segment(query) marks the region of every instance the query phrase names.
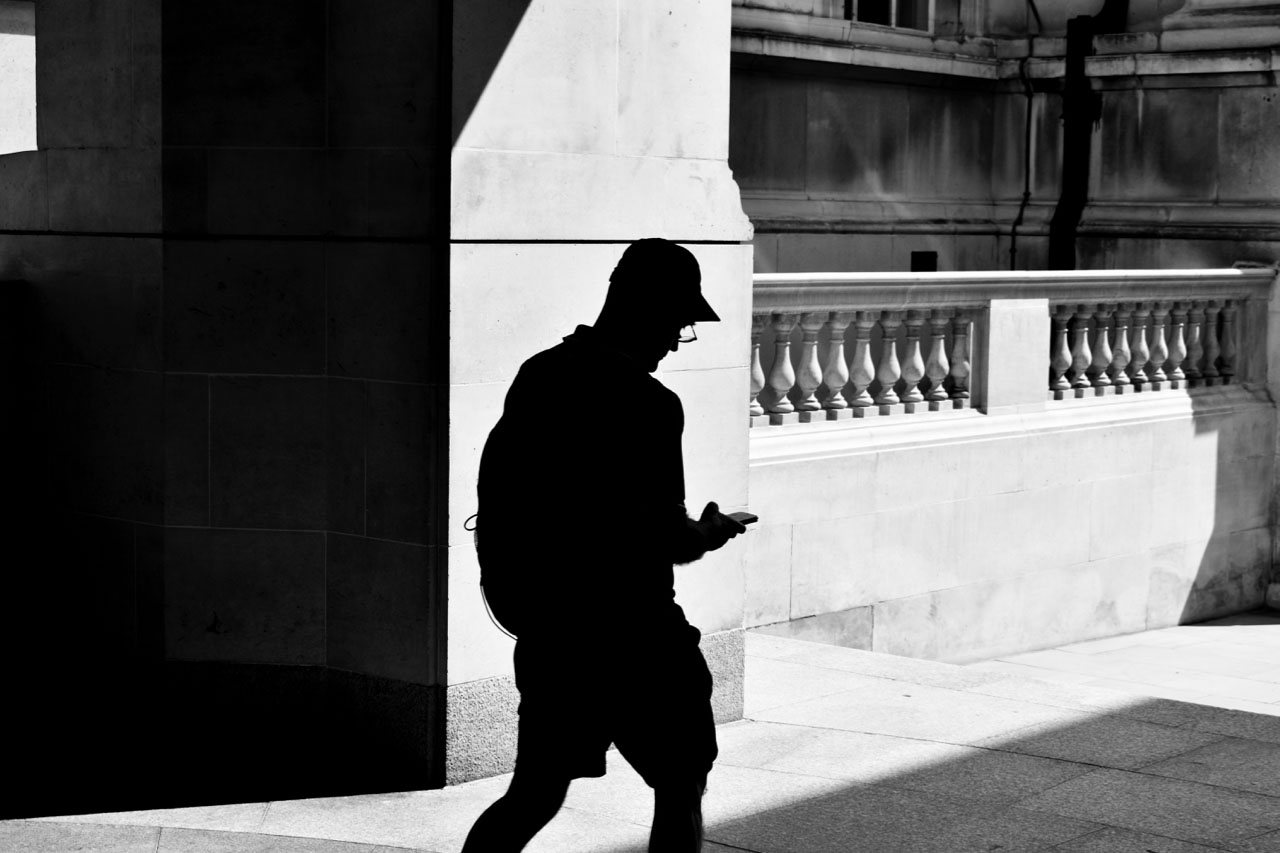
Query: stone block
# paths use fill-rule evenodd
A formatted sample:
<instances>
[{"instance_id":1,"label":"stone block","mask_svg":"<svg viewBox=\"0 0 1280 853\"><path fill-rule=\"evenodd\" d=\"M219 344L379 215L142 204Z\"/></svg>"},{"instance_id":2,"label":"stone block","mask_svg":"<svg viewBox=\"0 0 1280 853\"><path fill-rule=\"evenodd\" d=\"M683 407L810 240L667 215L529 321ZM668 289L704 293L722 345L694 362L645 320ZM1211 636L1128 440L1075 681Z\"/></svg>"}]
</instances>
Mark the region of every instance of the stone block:
<instances>
[{"instance_id":1,"label":"stone block","mask_svg":"<svg viewBox=\"0 0 1280 853\"><path fill-rule=\"evenodd\" d=\"M46 162L47 152L30 151L0 154L0 229L43 231L49 227L49 217Z\"/></svg>"},{"instance_id":2,"label":"stone block","mask_svg":"<svg viewBox=\"0 0 1280 853\"><path fill-rule=\"evenodd\" d=\"M892 249L892 237L888 235L869 235L853 241L844 235L816 234L789 234L778 237L778 272L815 271L835 272L853 270L873 272L893 270ZM748 203L744 206L749 212L752 206Z\"/></svg>"},{"instance_id":3,"label":"stone block","mask_svg":"<svg viewBox=\"0 0 1280 853\"><path fill-rule=\"evenodd\" d=\"M168 525L205 526L210 525L210 382L208 376L167 374L163 378L164 400L164 523Z\"/></svg>"},{"instance_id":4,"label":"stone block","mask_svg":"<svg viewBox=\"0 0 1280 853\"><path fill-rule=\"evenodd\" d=\"M1062 531L1084 531L1089 529L1091 484L1086 483L977 497L963 502L956 550L947 560L952 572L969 581L1005 577L1022 573L1032 567L1061 567L1087 562L1089 557L1089 539L1083 534L1067 535ZM1011 531L1017 531L1017 537L1011 537Z\"/></svg>"},{"instance_id":5,"label":"stone block","mask_svg":"<svg viewBox=\"0 0 1280 853\"><path fill-rule=\"evenodd\" d=\"M840 80L810 80L807 86L807 113L803 116L806 135L804 150L806 188L811 193L880 198L903 197L907 192L909 163L893 140L907 138L909 122L908 111L902 108L900 90L895 86ZM768 165L796 156L793 151L777 147ZM788 95L784 88L778 95Z\"/></svg>"},{"instance_id":6,"label":"stone block","mask_svg":"<svg viewBox=\"0 0 1280 853\"><path fill-rule=\"evenodd\" d=\"M1265 141L1280 118L1280 105L1264 87L1223 88L1220 94L1218 182L1220 197L1225 201L1263 201L1275 198L1280 191L1280 155Z\"/></svg>"},{"instance_id":7,"label":"stone block","mask_svg":"<svg viewBox=\"0 0 1280 853\"><path fill-rule=\"evenodd\" d=\"M604 157L591 154L568 154L521 151L478 150L456 146L452 158L450 228L454 240L558 240L571 233L579 240L614 241L621 235L666 236L686 241L744 242L750 239L751 224L742 210L741 196L726 163L715 160ZM544 103L539 96L529 103ZM491 203L500 197L504 204Z\"/></svg>"},{"instance_id":8,"label":"stone block","mask_svg":"<svg viewBox=\"0 0 1280 853\"><path fill-rule=\"evenodd\" d=\"M744 542L741 551L744 586L743 624L748 627L781 622L790 619L789 607L791 580L791 526L786 524L770 524L762 522L751 526L743 536Z\"/></svg>"},{"instance_id":9,"label":"stone block","mask_svg":"<svg viewBox=\"0 0 1280 853\"><path fill-rule=\"evenodd\" d=\"M986 199L990 196L993 96L975 91L954 91L921 87L910 89L908 97L908 131L912 144L904 159L907 178L906 190L910 196L920 198ZM890 108L901 110L899 101Z\"/></svg>"},{"instance_id":10,"label":"stone block","mask_svg":"<svg viewBox=\"0 0 1280 853\"><path fill-rule=\"evenodd\" d=\"M519 696L511 676L451 684L447 690L446 705L445 784L454 784L507 772L514 766L518 720L517 712Z\"/></svg>"},{"instance_id":11,"label":"stone block","mask_svg":"<svg viewBox=\"0 0 1280 853\"><path fill-rule=\"evenodd\" d=\"M336 532L363 535L366 530L365 494L366 486L366 448L365 435L367 400L367 390L363 382L329 378L325 386L327 518L325 529Z\"/></svg>"},{"instance_id":12,"label":"stone block","mask_svg":"<svg viewBox=\"0 0 1280 853\"><path fill-rule=\"evenodd\" d=\"M340 0L329 5L328 78L328 142L335 147L426 147L433 141L436 122L444 120L437 102L436 58L440 49L436 8L409 0L396 0L377 15L367 15L367 7L359 0Z\"/></svg>"},{"instance_id":13,"label":"stone block","mask_svg":"<svg viewBox=\"0 0 1280 853\"><path fill-rule=\"evenodd\" d=\"M966 495L969 488L967 477L971 464L965 453L966 444L926 444L878 451L875 469L874 499L870 502L877 512L908 507L921 507L936 503L954 501Z\"/></svg>"},{"instance_id":14,"label":"stone block","mask_svg":"<svg viewBox=\"0 0 1280 853\"><path fill-rule=\"evenodd\" d=\"M209 464L211 517L213 525L242 528L324 529L327 519L327 428L325 412L325 381L319 378L285 377L214 377L210 389L210 449Z\"/></svg>"},{"instance_id":15,"label":"stone block","mask_svg":"<svg viewBox=\"0 0 1280 853\"><path fill-rule=\"evenodd\" d=\"M148 525L136 525L134 533L135 576L136 649L140 659L150 661L163 661L165 652L164 623L164 528Z\"/></svg>"},{"instance_id":16,"label":"stone block","mask_svg":"<svg viewBox=\"0 0 1280 853\"><path fill-rule=\"evenodd\" d=\"M75 148L47 150L49 228L59 231L156 233L161 225L160 153L155 149L135 149Z\"/></svg>"},{"instance_id":17,"label":"stone block","mask_svg":"<svg viewBox=\"0 0 1280 853\"><path fill-rule=\"evenodd\" d=\"M877 572L869 571L867 567L886 565L876 562L877 516L860 516L799 523L793 525L791 602L789 616L793 619L827 612L845 610L877 601L875 586Z\"/></svg>"},{"instance_id":18,"label":"stone block","mask_svg":"<svg viewBox=\"0 0 1280 853\"><path fill-rule=\"evenodd\" d=\"M806 117L807 81L801 78L755 73L744 70L733 70L731 76L728 157L735 178L742 190L803 190L806 185L806 157L793 156L806 148L808 135ZM827 160L830 168L847 169L833 152ZM818 136L812 141L815 146L835 144L829 136ZM756 251L758 262L763 246L757 241ZM840 114L835 112L830 120L838 121ZM774 267L757 271L777 271Z\"/></svg>"},{"instance_id":19,"label":"stone block","mask_svg":"<svg viewBox=\"0 0 1280 853\"><path fill-rule=\"evenodd\" d=\"M813 616L761 626L756 631L767 634L858 649L870 650L872 645L872 621L873 607L867 606L843 611L819 614Z\"/></svg>"},{"instance_id":20,"label":"stone block","mask_svg":"<svg viewBox=\"0 0 1280 853\"><path fill-rule=\"evenodd\" d=\"M1217 468L1216 486L1212 506L1205 509L1213 513L1215 531L1221 533L1240 531L1266 526L1270 523L1275 455L1266 455L1223 462Z\"/></svg>"},{"instance_id":21,"label":"stone block","mask_svg":"<svg viewBox=\"0 0 1280 853\"><path fill-rule=\"evenodd\" d=\"M1098 156L1101 168L1094 170L1095 195L1100 199L1123 201L1137 197L1152 201L1212 200L1215 196L1218 155L1218 92L1208 89L1152 89L1141 92L1116 90L1104 93Z\"/></svg>"},{"instance_id":22,"label":"stone block","mask_svg":"<svg viewBox=\"0 0 1280 853\"><path fill-rule=\"evenodd\" d=\"M706 633L741 629L743 624L744 590L742 555L747 546L744 540L751 532L736 537L716 552L709 553L695 563L675 568L675 590L677 603L682 607L688 621ZM693 515L698 515L701 509L695 509Z\"/></svg>"},{"instance_id":23,"label":"stone block","mask_svg":"<svg viewBox=\"0 0 1280 853\"><path fill-rule=\"evenodd\" d=\"M328 329L327 368L330 375L409 382L426 382L429 377L426 343L430 333L428 307L433 269L429 246L416 244L386 244L330 243L325 248Z\"/></svg>"},{"instance_id":24,"label":"stone block","mask_svg":"<svg viewBox=\"0 0 1280 853\"><path fill-rule=\"evenodd\" d=\"M491 56L491 48L484 47L495 38L495 23L486 3L458 9L454 17L454 147L492 150L614 154L618 117L619 16L615 7L576 0L558 4L521 4L523 12L499 56Z\"/></svg>"},{"instance_id":25,"label":"stone block","mask_svg":"<svg viewBox=\"0 0 1280 853\"><path fill-rule=\"evenodd\" d=\"M207 150L207 182L206 193L207 227L211 233L266 235L310 235L322 233L326 228L326 156L324 151L313 149L216 149Z\"/></svg>"},{"instance_id":26,"label":"stone block","mask_svg":"<svg viewBox=\"0 0 1280 853\"><path fill-rule=\"evenodd\" d=\"M435 667L439 612L435 581L436 573L428 548L328 533L326 555L326 659L329 666L421 684L434 684L438 676Z\"/></svg>"},{"instance_id":27,"label":"stone block","mask_svg":"<svg viewBox=\"0 0 1280 853\"><path fill-rule=\"evenodd\" d=\"M47 361L141 370L160 369L161 245L159 240L51 237L6 238L12 250L1 273L7 278L26 280L31 283L36 323L32 349Z\"/></svg>"},{"instance_id":28,"label":"stone block","mask_svg":"<svg viewBox=\"0 0 1280 853\"><path fill-rule=\"evenodd\" d=\"M627 4L619 5L616 34L617 56L617 154L630 156L687 157L723 160L727 156L726 131L729 119L725 106L729 101L729 67L722 58L729 50L731 8L725 4L701 0L666 8Z\"/></svg>"},{"instance_id":29,"label":"stone block","mask_svg":"<svg viewBox=\"0 0 1280 853\"><path fill-rule=\"evenodd\" d=\"M902 509L878 511L875 516L874 547L869 565L893 568L889 570L861 571L869 577L865 582L873 589L868 603L906 596L953 585L959 577L957 556L963 540L964 506L961 502L944 502Z\"/></svg>"},{"instance_id":30,"label":"stone block","mask_svg":"<svg viewBox=\"0 0 1280 853\"><path fill-rule=\"evenodd\" d=\"M324 623L325 589L324 533L315 532L172 529L165 531L165 651L170 659L298 664L322 664L325 659Z\"/></svg>"},{"instance_id":31,"label":"stone block","mask_svg":"<svg viewBox=\"0 0 1280 853\"><path fill-rule=\"evenodd\" d=\"M501 403L507 388L505 382L473 385L453 386L450 390L449 435L449 469L448 498L451 511L449 520L448 545L472 545L472 533L464 529L464 520L476 510L478 504L476 488L480 459L484 443L502 413Z\"/></svg>"},{"instance_id":32,"label":"stone block","mask_svg":"<svg viewBox=\"0 0 1280 853\"><path fill-rule=\"evenodd\" d=\"M449 574L447 615L448 621L447 666L446 671L449 684L456 685L504 676L510 678L513 672L512 656L514 643L491 619L482 595L480 583L480 570L473 543L450 546L448 553Z\"/></svg>"},{"instance_id":33,"label":"stone block","mask_svg":"<svg viewBox=\"0 0 1280 853\"><path fill-rule=\"evenodd\" d=\"M749 472L749 490L752 511L759 515L764 524L804 522L869 514L878 509L877 498L886 479L879 474L880 461L891 454L858 453L822 459L789 460L784 463L752 466Z\"/></svg>"},{"instance_id":34,"label":"stone block","mask_svg":"<svg viewBox=\"0 0 1280 853\"><path fill-rule=\"evenodd\" d=\"M452 246L451 340L456 341L450 376L453 384L512 379L525 358L560 342L578 323L592 324L605 300L609 277L627 245L623 243L574 245ZM746 367L750 307L749 252L743 247L694 245L688 246L701 266L703 293L721 317L723 322L698 324L699 341L682 346L660 363L663 374L717 367ZM746 385L741 386L743 408L747 395Z\"/></svg>"},{"instance_id":35,"label":"stone block","mask_svg":"<svg viewBox=\"0 0 1280 853\"><path fill-rule=\"evenodd\" d=\"M209 183L208 165L209 153L207 149L167 148L162 151L161 168L163 187L163 229L170 234L204 234L208 231Z\"/></svg>"},{"instance_id":36,"label":"stone block","mask_svg":"<svg viewBox=\"0 0 1280 853\"><path fill-rule=\"evenodd\" d=\"M159 374L58 365L47 367L49 476L55 505L68 509L121 519L160 523L163 516L164 451L161 434L163 403L162 383Z\"/></svg>"},{"instance_id":37,"label":"stone block","mask_svg":"<svg viewBox=\"0 0 1280 853\"><path fill-rule=\"evenodd\" d=\"M325 145L327 4L313 0L287 0L266 4L233 0L221 0L207 4L163 4L164 144L178 146L315 147Z\"/></svg>"},{"instance_id":38,"label":"stone block","mask_svg":"<svg viewBox=\"0 0 1280 853\"><path fill-rule=\"evenodd\" d=\"M1089 560L1093 561L1145 551L1150 544L1152 519L1151 512L1132 512L1135 495L1150 495L1158 487L1159 479L1149 474L1138 474L1129 476L1097 480L1090 484L1089 515Z\"/></svg>"},{"instance_id":39,"label":"stone block","mask_svg":"<svg viewBox=\"0 0 1280 853\"><path fill-rule=\"evenodd\" d=\"M88 2L56 2L41 7L36 52L36 72L39 97L38 122L39 148L125 147L144 144L154 145L154 120L158 118L159 93L155 84L156 70L148 60L158 48L158 34L145 18L160 12L149 4L92 0Z\"/></svg>"},{"instance_id":40,"label":"stone block","mask_svg":"<svg viewBox=\"0 0 1280 853\"><path fill-rule=\"evenodd\" d=\"M747 468L749 452L747 430L741 429L738 415L748 380L744 367L736 369L691 370L660 374L662 382L680 397L684 408L683 456L686 504L691 514L697 516L708 501L715 501L726 509L746 507L748 500Z\"/></svg>"},{"instance_id":41,"label":"stone block","mask_svg":"<svg viewBox=\"0 0 1280 853\"><path fill-rule=\"evenodd\" d=\"M444 419L434 406L432 390L425 386L371 381L368 385L368 407L366 433L366 490L367 536L417 544L434 544L437 532L434 526L435 502L441 499L443 490L438 488L439 465L434 447L445 438L441 432Z\"/></svg>"},{"instance_id":42,"label":"stone block","mask_svg":"<svg viewBox=\"0 0 1280 853\"><path fill-rule=\"evenodd\" d=\"M431 234L438 205L436 198L443 176L436 172L437 160L425 150L402 148L369 150L333 149L325 153L329 192L327 228L330 232L344 236L425 237Z\"/></svg>"},{"instance_id":43,"label":"stone block","mask_svg":"<svg viewBox=\"0 0 1280 853\"><path fill-rule=\"evenodd\" d=\"M745 675L744 665L745 659L744 641L745 633L740 627L732 630L704 633L700 641L700 648L713 679L712 709L715 722L721 724L742 719Z\"/></svg>"},{"instance_id":44,"label":"stone block","mask_svg":"<svg viewBox=\"0 0 1280 853\"><path fill-rule=\"evenodd\" d=\"M165 247L165 351L169 370L274 374L320 374L324 373L325 317L323 246L317 243L224 241L200 243L169 241Z\"/></svg>"}]
</instances>

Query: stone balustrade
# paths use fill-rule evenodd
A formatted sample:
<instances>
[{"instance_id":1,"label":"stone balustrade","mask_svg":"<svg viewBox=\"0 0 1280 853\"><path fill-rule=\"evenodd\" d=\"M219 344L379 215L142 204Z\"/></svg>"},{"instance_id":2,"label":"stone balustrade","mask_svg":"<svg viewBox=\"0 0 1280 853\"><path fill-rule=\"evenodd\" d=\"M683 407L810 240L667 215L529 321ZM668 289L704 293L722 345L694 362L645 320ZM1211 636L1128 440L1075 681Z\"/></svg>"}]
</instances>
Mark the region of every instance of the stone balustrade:
<instances>
[{"instance_id":1,"label":"stone balustrade","mask_svg":"<svg viewBox=\"0 0 1280 853\"><path fill-rule=\"evenodd\" d=\"M1054 401L1217 386L1239 381L1242 317L1264 310L1275 271L1268 267L1234 269L1033 272L757 274L754 278L749 413L752 427L945 412L972 407L989 414L1040 409ZM1047 364L1041 360L1046 336L1049 341Z\"/></svg>"},{"instance_id":2,"label":"stone balustrade","mask_svg":"<svg viewBox=\"0 0 1280 853\"><path fill-rule=\"evenodd\" d=\"M1135 302L1062 303L1053 305L1049 395L1051 400L1231 384L1236 374L1239 299L1233 298L1193 298L1181 300L1155 300Z\"/></svg>"}]
</instances>

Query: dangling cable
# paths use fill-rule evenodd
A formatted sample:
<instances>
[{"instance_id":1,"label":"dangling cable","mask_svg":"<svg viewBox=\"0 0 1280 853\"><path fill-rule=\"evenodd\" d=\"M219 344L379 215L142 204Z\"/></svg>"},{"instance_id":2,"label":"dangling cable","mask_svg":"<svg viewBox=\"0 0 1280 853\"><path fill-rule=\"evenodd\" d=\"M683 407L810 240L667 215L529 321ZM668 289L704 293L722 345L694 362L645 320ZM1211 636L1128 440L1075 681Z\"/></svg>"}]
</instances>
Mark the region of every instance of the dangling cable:
<instances>
[{"instance_id":1,"label":"dangling cable","mask_svg":"<svg viewBox=\"0 0 1280 853\"><path fill-rule=\"evenodd\" d=\"M488 617L495 627L511 639L515 640L518 638L502 626L495 617L488 601L484 589L483 581L481 581L480 588L481 595ZM478 513L473 514L464 521L464 529L473 533L473 544L476 548L478 553Z\"/></svg>"}]
</instances>

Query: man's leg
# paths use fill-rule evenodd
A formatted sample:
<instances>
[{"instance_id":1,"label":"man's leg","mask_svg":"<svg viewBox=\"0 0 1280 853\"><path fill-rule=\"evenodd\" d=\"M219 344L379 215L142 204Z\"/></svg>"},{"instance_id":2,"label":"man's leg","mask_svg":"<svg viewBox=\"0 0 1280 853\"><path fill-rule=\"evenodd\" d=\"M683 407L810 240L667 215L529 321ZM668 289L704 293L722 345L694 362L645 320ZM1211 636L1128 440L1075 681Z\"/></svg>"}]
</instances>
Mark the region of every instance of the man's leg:
<instances>
[{"instance_id":1,"label":"man's leg","mask_svg":"<svg viewBox=\"0 0 1280 853\"><path fill-rule=\"evenodd\" d=\"M655 809L649 844L649 853L699 853L702 847L703 835L703 824L701 802L704 788L700 781L687 781L682 783L667 783L655 787Z\"/></svg>"},{"instance_id":2,"label":"man's leg","mask_svg":"<svg viewBox=\"0 0 1280 853\"><path fill-rule=\"evenodd\" d=\"M506 793L483 813L473 826L466 840L462 853L518 853L556 814L563 803L569 786L569 779L531 775L517 769Z\"/></svg>"}]
</instances>

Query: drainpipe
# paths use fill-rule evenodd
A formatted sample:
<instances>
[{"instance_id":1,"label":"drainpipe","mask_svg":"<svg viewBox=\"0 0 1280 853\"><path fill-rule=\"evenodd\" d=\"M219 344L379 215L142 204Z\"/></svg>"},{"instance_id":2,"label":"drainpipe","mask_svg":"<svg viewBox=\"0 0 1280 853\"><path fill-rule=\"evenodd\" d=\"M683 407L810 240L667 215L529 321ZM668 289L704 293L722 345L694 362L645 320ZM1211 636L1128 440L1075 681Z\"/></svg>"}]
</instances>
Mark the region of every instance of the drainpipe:
<instances>
[{"instance_id":1,"label":"drainpipe","mask_svg":"<svg viewBox=\"0 0 1280 853\"><path fill-rule=\"evenodd\" d=\"M1018 227L1023 223L1031 195L1031 161L1032 139L1033 91L1027 71L1027 66L1034 52L1034 39L1043 29L1042 21L1034 0L1027 0L1028 7L1036 21L1037 33L1028 35L1027 55L1019 62L1019 74L1026 98L1023 149L1024 181L1023 191L1019 208L1010 230L1009 270L1016 270L1017 238Z\"/></svg>"},{"instance_id":2,"label":"drainpipe","mask_svg":"<svg viewBox=\"0 0 1280 853\"><path fill-rule=\"evenodd\" d=\"M1097 15L1076 17L1068 20L1066 65L1062 96L1063 148L1062 157L1061 194L1050 225L1049 269L1074 270L1076 235L1087 201L1093 127L1101 116L1101 98L1092 88L1085 72L1085 58L1093 53L1092 42L1094 36L1101 33L1124 31L1129 0L1106 0Z\"/></svg>"}]
</instances>

